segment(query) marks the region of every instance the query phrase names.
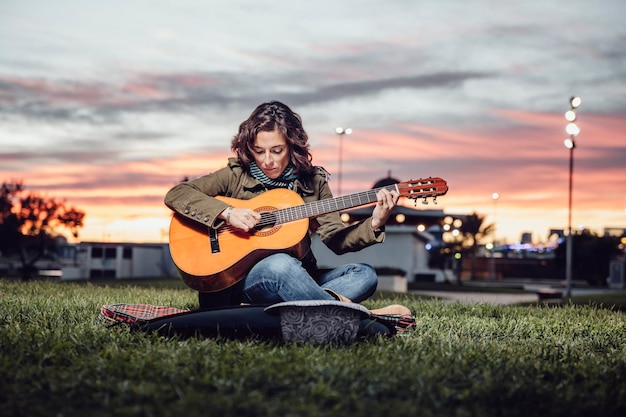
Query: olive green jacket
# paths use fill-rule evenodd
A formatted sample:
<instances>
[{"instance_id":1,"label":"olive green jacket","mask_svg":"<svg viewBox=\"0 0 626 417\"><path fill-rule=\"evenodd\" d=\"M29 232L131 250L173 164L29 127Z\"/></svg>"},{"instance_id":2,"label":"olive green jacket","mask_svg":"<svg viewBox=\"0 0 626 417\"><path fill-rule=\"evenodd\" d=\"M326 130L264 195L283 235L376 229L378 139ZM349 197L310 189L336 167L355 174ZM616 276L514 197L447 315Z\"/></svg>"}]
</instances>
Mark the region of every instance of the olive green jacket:
<instances>
[{"instance_id":1,"label":"olive green jacket","mask_svg":"<svg viewBox=\"0 0 626 417\"><path fill-rule=\"evenodd\" d=\"M268 190L262 183L243 170L236 158L229 158L227 166L210 174L188 181L180 183L169 190L165 197L165 204L175 212L213 228L219 228L225 222L218 216L229 204L212 197L222 196L245 200L250 199ZM337 212L317 216L309 221L309 237L312 232L317 233L324 244L336 254L356 251L377 243L383 242L385 238L384 230L374 231L371 225L371 217L351 225L344 225ZM299 180L295 180L294 189L306 203L333 197L327 181L327 173L323 168L317 167L310 183L304 183Z\"/></svg>"}]
</instances>

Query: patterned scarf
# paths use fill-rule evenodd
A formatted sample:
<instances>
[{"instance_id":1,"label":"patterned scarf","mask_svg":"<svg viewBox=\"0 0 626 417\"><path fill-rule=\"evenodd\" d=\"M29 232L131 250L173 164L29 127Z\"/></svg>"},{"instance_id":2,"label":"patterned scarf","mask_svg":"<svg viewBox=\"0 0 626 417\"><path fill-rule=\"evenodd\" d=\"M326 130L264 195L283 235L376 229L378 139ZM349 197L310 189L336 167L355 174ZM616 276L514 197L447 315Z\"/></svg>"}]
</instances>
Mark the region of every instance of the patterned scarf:
<instances>
[{"instance_id":1,"label":"patterned scarf","mask_svg":"<svg viewBox=\"0 0 626 417\"><path fill-rule=\"evenodd\" d=\"M263 171L258 166L255 161L251 161L250 166L250 172L253 177L258 180L262 183L269 189L280 188L284 188L293 189L294 185L294 181L299 177L294 173L294 166L290 163L284 171L279 177L275 179L271 179L265 175Z\"/></svg>"}]
</instances>

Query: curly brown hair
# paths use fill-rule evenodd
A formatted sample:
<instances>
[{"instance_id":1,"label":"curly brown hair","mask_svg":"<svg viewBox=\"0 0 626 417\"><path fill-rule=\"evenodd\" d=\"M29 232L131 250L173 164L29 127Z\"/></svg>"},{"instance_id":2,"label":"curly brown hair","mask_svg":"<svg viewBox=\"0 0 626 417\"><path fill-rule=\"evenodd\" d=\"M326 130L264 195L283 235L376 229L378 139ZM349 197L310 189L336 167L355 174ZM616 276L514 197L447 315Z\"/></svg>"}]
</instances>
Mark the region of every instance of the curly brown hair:
<instances>
[{"instance_id":1,"label":"curly brown hair","mask_svg":"<svg viewBox=\"0 0 626 417\"><path fill-rule=\"evenodd\" d=\"M290 161L298 174L310 174L312 170L312 157L308 140L308 136L303 127L300 116L294 112L286 105L278 101L271 101L259 105L244 122L240 124L238 133L231 142L231 149L237 156L244 169L249 170L250 163L254 160L253 147L257 134L262 131L271 131L278 130L286 140L290 155Z\"/></svg>"}]
</instances>

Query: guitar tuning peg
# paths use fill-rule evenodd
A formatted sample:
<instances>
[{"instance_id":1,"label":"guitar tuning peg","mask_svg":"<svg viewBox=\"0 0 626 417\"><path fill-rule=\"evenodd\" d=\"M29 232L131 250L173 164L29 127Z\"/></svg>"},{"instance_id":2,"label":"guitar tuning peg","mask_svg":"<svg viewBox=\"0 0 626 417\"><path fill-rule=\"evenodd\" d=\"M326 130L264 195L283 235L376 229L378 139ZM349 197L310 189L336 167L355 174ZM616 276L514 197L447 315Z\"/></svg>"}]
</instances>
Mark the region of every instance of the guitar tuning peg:
<instances>
[{"instance_id":1,"label":"guitar tuning peg","mask_svg":"<svg viewBox=\"0 0 626 417\"><path fill-rule=\"evenodd\" d=\"M423 197L422 205L423 203L423 205L427 205L428 204L428 200L426 199L429 197Z\"/></svg>"},{"instance_id":2,"label":"guitar tuning peg","mask_svg":"<svg viewBox=\"0 0 626 417\"><path fill-rule=\"evenodd\" d=\"M433 199L433 204L436 205L437 205L438 201L437 203L437 196L434 196Z\"/></svg>"}]
</instances>

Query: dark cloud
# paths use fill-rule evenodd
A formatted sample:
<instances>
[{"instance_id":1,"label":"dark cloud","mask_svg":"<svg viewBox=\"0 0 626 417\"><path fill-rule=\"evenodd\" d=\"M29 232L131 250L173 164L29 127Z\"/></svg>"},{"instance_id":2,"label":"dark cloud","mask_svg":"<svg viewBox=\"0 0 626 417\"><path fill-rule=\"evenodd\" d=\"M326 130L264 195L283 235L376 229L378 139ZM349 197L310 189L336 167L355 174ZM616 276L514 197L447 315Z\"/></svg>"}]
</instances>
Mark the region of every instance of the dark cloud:
<instances>
[{"instance_id":1,"label":"dark cloud","mask_svg":"<svg viewBox=\"0 0 626 417\"><path fill-rule=\"evenodd\" d=\"M165 192L168 188L165 188L162 195L139 195L119 197L120 196L113 197L100 195L94 196L88 196L77 194L73 195L68 201L68 203L79 208L81 205L88 206L108 206L115 205L142 206L162 206Z\"/></svg>"},{"instance_id":2,"label":"dark cloud","mask_svg":"<svg viewBox=\"0 0 626 417\"><path fill-rule=\"evenodd\" d=\"M26 169L31 169L33 165L37 164L48 163L63 163L69 161L90 165L95 162L106 160L119 160L121 151L106 151L102 150L90 151L75 151L65 148L63 149L41 149L29 151L18 151L8 152L4 151L0 152L0 163L5 166L12 165L21 165Z\"/></svg>"},{"instance_id":3,"label":"dark cloud","mask_svg":"<svg viewBox=\"0 0 626 417\"><path fill-rule=\"evenodd\" d=\"M595 170L625 169L626 165L626 146L609 146L600 148L591 146L586 149L584 148L581 149L577 142L576 156L577 164L586 169ZM588 158L584 156L591 154L593 155Z\"/></svg>"},{"instance_id":4,"label":"dark cloud","mask_svg":"<svg viewBox=\"0 0 626 417\"><path fill-rule=\"evenodd\" d=\"M94 123L109 123L118 118L119 114L129 112L170 112L194 110L199 106L224 107L235 105L250 108L268 99L267 94L259 94L258 89L249 85L249 75L234 76L230 74L183 73L179 74L144 75L119 86L97 82L90 84L83 82L0 78L0 110L6 114L18 114L27 118L80 121ZM302 91L294 93L281 93L281 76L264 82L276 86L275 98L288 101L294 105L305 105L325 103L339 99L346 99L377 94L389 89L424 89L457 86L468 80L493 77L493 74L481 72L443 72L431 74L319 85L315 86L303 85L299 86Z\"/></svg>"},{"instance_id":5,"label":"dark cloud","mask_svg":"<svg viewBox=\"0 0 626 417\"><path fill-rule=\"evenodd\" d=\"M342 99L348 99L357 97L375 95L387 90L400 89L424 89L457 86L468 80L492 77L493 75L488 73L472 72L444 72L410 77L401 77L332 84L320 87L309 92L288 94L281 95L289 100L289 102L298 105L304 105L315 104Z\"/></svg>"}]
</instances>

